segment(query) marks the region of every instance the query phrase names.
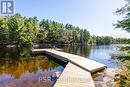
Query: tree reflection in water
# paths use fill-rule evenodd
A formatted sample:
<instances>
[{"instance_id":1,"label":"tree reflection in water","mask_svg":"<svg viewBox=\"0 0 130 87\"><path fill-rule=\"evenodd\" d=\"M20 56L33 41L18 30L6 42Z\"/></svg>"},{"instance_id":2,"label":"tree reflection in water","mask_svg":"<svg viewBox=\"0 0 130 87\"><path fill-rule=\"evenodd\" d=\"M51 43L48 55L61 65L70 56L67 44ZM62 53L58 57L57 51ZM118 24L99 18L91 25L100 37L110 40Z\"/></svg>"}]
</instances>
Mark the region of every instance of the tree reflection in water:
<instances>
[{"instance_id":1,"label":"tree reflection in water","mask_svg":"<svg viewBox=\"0 0 130 87\"><path fill-rule=\"evenodd\" d=\"M12 50L12 55L6 51L4 50L0 50L0 54L2 54L0 61L0 87L49 87L53 85L56 80L55 78L54 80L54 74L57 72L62 72L64 68L65 67L61 66L50 59L48 57L41 55L33 57L29 57L27 54L28 57L21 57L16 54L21 54L22 54L22 56L28 53L29 52L24 49L24 52L22 49L22 52L18 53L19 52L13 53L16 51ZM42 76L44 80L44 77L50 77L51 82L48 80L44 81L39 81L40 76L41 78ZM52 78L53 75L53 80Z\"/></svg>"},{"instance_id":2,"label":"tree reflection in water","mask_svg":"<svg viewBox=\"0 0 130 87\"><path fill-rule=\"evenodd\" d=\"M90 54L91 46L83 46L85 45L81 46L80 45L78 46L69 46L63 47L64 51L70 53L75 54L86 57Z\"/></svg>"}]
</instances>

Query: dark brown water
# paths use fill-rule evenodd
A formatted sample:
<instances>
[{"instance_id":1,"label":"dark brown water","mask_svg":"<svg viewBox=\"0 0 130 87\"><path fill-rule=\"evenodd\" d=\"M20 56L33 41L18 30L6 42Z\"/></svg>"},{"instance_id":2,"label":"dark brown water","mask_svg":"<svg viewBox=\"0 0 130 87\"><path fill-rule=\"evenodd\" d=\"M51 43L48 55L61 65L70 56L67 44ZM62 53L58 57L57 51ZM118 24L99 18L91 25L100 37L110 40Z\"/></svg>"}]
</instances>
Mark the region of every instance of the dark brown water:
<instances>
[{"instance_id":1,"label":"dark brown water","mask_svg":"<svg viewBox=\"0 0 130 87\"><path fill-rule=\"evenodd\" d=\"M7 48L1 47L0 50L0 87L50 87L54 84L57 79L57 78L61 73L64 69L64 67L55 62L46 56L42 55L32 56L29 55L29 51L28 48L19 49L13 48Z\"/></svg>"}]
</instances>

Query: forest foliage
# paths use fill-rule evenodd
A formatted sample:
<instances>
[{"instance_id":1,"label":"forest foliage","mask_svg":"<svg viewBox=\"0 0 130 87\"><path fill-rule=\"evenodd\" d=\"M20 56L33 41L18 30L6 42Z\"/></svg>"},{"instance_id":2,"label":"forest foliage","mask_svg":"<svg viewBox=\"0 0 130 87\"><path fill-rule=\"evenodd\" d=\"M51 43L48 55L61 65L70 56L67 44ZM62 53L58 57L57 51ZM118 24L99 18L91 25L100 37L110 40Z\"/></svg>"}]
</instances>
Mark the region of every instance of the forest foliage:
<instances>
[{"instance_id":1,"label":"forest foliage","mask_svg":"<svg viewBox=\"0 0 130 87\"><path fill-rule=\"evenodd\" d=\"M65 24L50 20L46 19L44 19L40 21L36 18L38 17L29 17L29 18L21 16L21 15L17 13L17 14L9 16L1 16L0 19L0 44L3 45L9 44L24 45L31 45L35 43L42 44L40 43L61 44L72 44L70 45L77 44L84 45L93 44L91 45L100 44L109 44L113 43L115 39L112 38L114 37L106 36L97 36L91 35L89 31L86 29L75 26L71 24ZM116 43L118 41L117 39Z\"/></svg>"}]
</instances>

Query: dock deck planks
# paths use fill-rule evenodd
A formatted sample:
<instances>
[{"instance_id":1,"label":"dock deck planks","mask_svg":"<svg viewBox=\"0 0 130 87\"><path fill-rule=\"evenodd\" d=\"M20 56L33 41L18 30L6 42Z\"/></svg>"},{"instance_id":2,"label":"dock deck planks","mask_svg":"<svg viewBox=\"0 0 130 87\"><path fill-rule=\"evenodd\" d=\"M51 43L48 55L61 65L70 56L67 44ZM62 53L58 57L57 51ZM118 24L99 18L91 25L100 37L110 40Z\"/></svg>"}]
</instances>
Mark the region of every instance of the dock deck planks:
<instances>
[{"instance_id":1,"label":"dock deck planks","mask_svg":"<svg viewBox=\"0 0 130 87\"><path fill-rule=\"evenodd\" d=\"M40 52L45 52L45 53L54 57L60 60L66 62L64 61L68 61L81 68L92 73L102 70L106 68L106 65L100 63L90 59L87 59L87 58L72 54L60 51L59 51L52 49L35 49L31 51L33 52L37 52L35 53Z\"/></svg>"},{"instance_id":2,"label":"dock deck planks","mask_svg":"<svg viewBox=\"0 0 130 87\"><path fill-rule=\"evenodd\" d=\"M57 81L54 86L55 87L95 87L93 80L91 76L90 72L88 72L78 67L71 63L68 63L66 67Z\"/></svg>"},{"instance_id":3,"label":"dock deck planks","mask_svg":"<svg viewBox=\"0 0 130 87\"><path fill-rule=\"evenodd\" d=\"M106 65L99 63L90 59L87 59L87 58L72 54L60 51L59 51L52 49L34 49L33 48L32 53L36 54L34 53L45 53L53 57L65 62L67 61L69 62L66 66L64 70L61 75L57 81L54 85L54 87L95 87L91 74L98 71L102 70L106 68Z\"/></svg>"}]
</instances>

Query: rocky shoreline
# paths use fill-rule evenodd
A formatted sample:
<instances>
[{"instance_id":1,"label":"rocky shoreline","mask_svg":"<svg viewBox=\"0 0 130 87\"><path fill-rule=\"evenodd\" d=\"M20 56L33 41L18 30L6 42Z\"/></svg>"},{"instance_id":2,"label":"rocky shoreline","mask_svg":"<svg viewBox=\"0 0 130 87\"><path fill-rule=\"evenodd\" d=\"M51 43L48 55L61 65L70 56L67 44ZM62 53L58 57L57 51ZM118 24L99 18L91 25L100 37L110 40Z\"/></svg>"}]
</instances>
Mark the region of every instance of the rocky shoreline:
<instances>
[{"instance_id":1,"label":"rocky shoreline","mask_svg":"<svg viewBox=\"0 0 130 87\"><path fill-rule=\"evenodd\" d=\"M102 72L96 73L97 77L92 78L94 79L95 86L98 87L114 87L115 85L115 79L119 79L120 77L120 72L123 70L119 68L108 68ZM97 74L98 74L98 75L97 76Z\"/></svg>"}]
</instances>

